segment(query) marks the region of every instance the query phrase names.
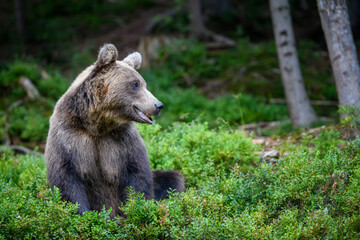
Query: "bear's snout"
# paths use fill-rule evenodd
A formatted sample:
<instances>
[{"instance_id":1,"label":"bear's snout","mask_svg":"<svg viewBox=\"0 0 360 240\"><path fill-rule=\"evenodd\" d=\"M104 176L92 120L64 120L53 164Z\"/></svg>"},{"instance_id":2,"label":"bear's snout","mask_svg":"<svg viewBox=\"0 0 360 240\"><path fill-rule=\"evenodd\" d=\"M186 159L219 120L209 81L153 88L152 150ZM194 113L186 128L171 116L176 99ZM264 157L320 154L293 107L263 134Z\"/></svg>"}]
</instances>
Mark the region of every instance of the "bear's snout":
<instances>
[{"instance_id":1,"label":"bear's snout","mask_svg":"<svg viewBox=\"0 0 360 240\"><path fill-rule=\"evenodd\" d=\"M156 114L160 114L161 110L163 109L164 105L162 102L157 102L159 103L154 104L156 112L158 113Z\"/></svg>"}]
</instances>

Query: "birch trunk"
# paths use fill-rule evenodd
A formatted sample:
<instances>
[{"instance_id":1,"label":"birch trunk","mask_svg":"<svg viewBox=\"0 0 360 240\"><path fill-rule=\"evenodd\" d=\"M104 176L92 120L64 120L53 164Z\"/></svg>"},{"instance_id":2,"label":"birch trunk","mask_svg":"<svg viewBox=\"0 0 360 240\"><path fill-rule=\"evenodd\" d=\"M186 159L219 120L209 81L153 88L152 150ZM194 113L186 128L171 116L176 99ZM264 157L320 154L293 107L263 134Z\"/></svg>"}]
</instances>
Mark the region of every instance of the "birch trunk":
<instances>
[{"instance_id":1,"label":"birch trunk","mask_svg":"<svg viewBox=\"0 0 360 240\"><path fill-rule=\"evenodd\" d=\"M305 89L304 83L300 67L295 44L295 39L291 21L290 8L288 0L270 0L270 7L273 26L276 43L277 51L283 84L285 92L286 100L293 127L308 126L317 119L316 115L311 105Z\"/></svg>"},{"instance_id":2,"label":"birch trunk","mask_svg":"<svg viewBox=\"0 0 360 240\"><path fill-rule=\"evenodd\" d=\"M340 105L349 106L354 106L359 112L360 96L360 72L356 49L353 39L347 7L346 0L317 0L318 8L321 20L322 26L325 36L333 73L335 81ZM360 120L358 117L357 121L359 124Z\"/></svg>"}]
</instances>

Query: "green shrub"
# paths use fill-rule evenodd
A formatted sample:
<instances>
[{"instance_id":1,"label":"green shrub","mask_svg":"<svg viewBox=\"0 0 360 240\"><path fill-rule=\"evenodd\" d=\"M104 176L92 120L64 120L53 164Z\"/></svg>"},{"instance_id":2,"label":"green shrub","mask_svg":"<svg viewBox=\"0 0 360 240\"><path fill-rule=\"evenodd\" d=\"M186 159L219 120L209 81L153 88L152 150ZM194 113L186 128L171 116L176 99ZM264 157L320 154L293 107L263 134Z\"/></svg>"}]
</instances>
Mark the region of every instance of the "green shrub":
<instances>
[{"instance_id":1,"label":"green shrub","mask_svg":"<svg viewBox=\"0 0 360 240\"><path fill-rule=\"evenodd\" d=\"M285 105L268 104L267 100L271 98L285 98L278 63L275 45L273 42L251 43L246 37L238 40L235 48L221 51L209 51L203 43L181 39L160 50L160 56L150 69L141 71L148 84L149 88L159 99L165 103L166 108L163 112L163 118L159 118L159 123L164 126L168 126L175 121L183 121L188 122L200 115L208 122L211 127L217 126L216 120L220 117L233 125L237 125L251 122L283 120L289 116ZM304 77L310 99L336 100L337 98L335 86L331 74L331 68L323 63L318 45L310 42L300 42L302 47L299 51L302 59ZM319 108L315 110L322 116L337 117L336 108ZM212 101L207 97L210 94Z\"/></svg>"},{"instance_id":2,"label":"green shrub","mask_svg":"<svg viewBox=\"0 0 360 240\"><path fill-rule=\"evenodd\" d=\"M154 169L175 169L179 170L185 175L188 186L195 186L204 181L206 182L219 171L228 171L236 164L245 172L252 168L255 163L255 146L251 143L251 139L244 136L243 132L229 129L226 124L222 125L219 130L209 129L207 123L193 122L189 124L177 123L167 130L161 130L160 125L151 126L138 124L138 127L146 143L151 161L151 167Z\"/></svg>"},{"instance_id":3,"label":"green shrub","mask_svg":"<svg viewBox=\"0 0 360 240\"><path fill-rule=\"evenodd\" d=\"M39 91L41 96L44 97L49 98L53 100L57 100L65 91L69 85L69 81L62 77L59 72L51 70L51 71L47 73L47 77L43 78L40 73L42 71L46 71L34 61L15 60L14 62L8 63L6 67L0 71L0 86L2 87L2 91L10 97L18 99L26 96L25 91L20 87L19 82L20 77L24 76L30 79L35 86Z\"/></svg>"},{"instance_id":4,"label":"green shrub","mask_svg":"<svg viewBox=\"0 0 360 240\"><path fill-rule=\"evenodd\" d=\"M160 56L151 71L157 70L166 71L165 75L169 84L182 87L196 86L202 89L210 82L215 81L221 83L219 88L224 89L233 94L241 92L258 96L263 96L267 98L283 98L285 97L282 85L276 50L275 42L270 41L253 44L247 37L238 39L235 47L227 50L217 51L209 51L203 43L191 40L181 39L167 46L160 50ZM304 78L310 99L336 100L337 96L334 81L332 77L330 65L324 64L321 54L321 49L316 43L309 41L300 41L298 50ZM212 92L217 93L217 89Z\"/></svg>"},{"instance_id":5,"label":"green shrub","mask_svg":"<svg viewBox=\"0 0 360 240\"><path fill-rule=\"evenodd\" d=\"M164 103L165 107L158 121L162 126L167 127L177 121L190 122L199 117L208 122L210 127L216 127L219 123L219 119L227 121L232 125L237 125L254 122L263 121L272 121L284 119L288 116L287 108L284 106L266 103L264 98L249 95L240 93L233 95L228 94L222 97L218 97L211 100L206 97L196 88L182 89L169 83L167 70L163 72L155 71L147 71L143 73L144 77L148 83L150 91L160 100Z\"/></svg>"},{"instance_id":6,"label":"green shrub","mask_svg":"<svg viewBox=\"0 0 360 240\"><path fill-rule=\"evenodd\" d=\"M256 168L247 168L246 164L252 165L255 148L250 144L250 140L237 131L230 131L225 125L218 130L210 129L203 123L196 122L189 124L174 124L171 129L161 130L160 125L150 126L138 125L148 147L152 167L158 169L173 167L184 172L189 183L187 190L178 197L174 194L168 199L157 202L153 200L144 200L142 195L129 190L129 201L120 207L128 218L109 220L109 211L87 212L81 216L75 213L78 206L60 201L60 190L49 191L47 184L43 157L15 155L4 148L0 161L0 236L5 239L63 238L68 239L116 239L120 238L139 239L162 239L166 238L183 239L304 239L356 239L360 237L360 196L358 188L360 181L360 140L344 142L338 145L339 141L323 145L318 141L310 142L315 147L310 150L300 146L298 150L289 152L275 164L262 163ZM334 133L324 133L324 138L337 135ZM190 167L198 168L193 171Z\"/></svg>"},{"instance_id":7,"label":"green shrub","mask_svg":"<svg viewBox=\"0 0 360 240\"><path fill-rule=\"evenodd\" d=\"M335 151L327 150L322 157L318 154L301 151L290 153L276 165L263 164L258 168L247 174L241 174L236 167L230 174L220 173L204 182L197 189L190 188L178 198L172 197L168 200L161 201L157 206L154 202L145 201L139 196L133 196L130 200L131 204L124 207L125 213L130 212L136 217L136 221L131 217L124 220L124 224L134 238L167 238L186 239L190 238L211 239L215 238L246 239L304 239L323 238L336 239L342 236L353 239L360 237L359 224L359 207L357 203L360 199L359 191L355 187L359 180L358 168L360 163L358 146L360 141L355 141L349 143L344 149ZM358 155L354 158L345 154L355 150Z\"/></svg>"},{"instance_id":8,"label":"green shrub","mask_svg":"<svg viewBox=\"0 0 360 240\"><path fill-rule=\"evenodd\" d=\"M31 142L40 143L44 141L46 137L49 125L49 118L52 112L55 103L66 90L68 86L69 82L65 79L56 71L50 71L47 73L48 77L43 78L40 73L42 71L41 67L34 62L30 61L26 62L17 60L9 64L6 68L0 71L0 89L2 101L0 101L0 107L3 111L0 116L1 129L0 132L0 141L4 140L4 136L5 132L9 134L13 142L23 142L27 143ZM20 87L19 78L23 76L28 77L39 91L42 98L31 102L26 96L26 92ZM10 107L15 103L21 102L17 107ZM9 125L5 128L5 122Z\"/></svg>"},{"instance_id":9,"label":"green shrub","mask_svg":"<svg viewBox=\"0 0 360 240\"><path fill-rule=\"evenodd\" d=\"M307 135L300 141L306 146L313 150L311 151L316 151L320 154L325 152L329 150L334 150L338 149L341 145L346 144L346 141L341 138L341 133L332 129L329 130L321 131L318 136L315 137L311 135Z\"/></svg>"},{"instance_id":10,"label":"green shrub","mask_svg":"<svg viewBox=\"0 0 360 240\"><path fill-rule=\"evenodd\" d=\"M341 118L341 122L346 125L355 127L359 125L359 121L360 115L359 105L357 104L358 105L348 106L340 106L339 109L339 113L343 115Z\"/></svg>"}]
</instances>

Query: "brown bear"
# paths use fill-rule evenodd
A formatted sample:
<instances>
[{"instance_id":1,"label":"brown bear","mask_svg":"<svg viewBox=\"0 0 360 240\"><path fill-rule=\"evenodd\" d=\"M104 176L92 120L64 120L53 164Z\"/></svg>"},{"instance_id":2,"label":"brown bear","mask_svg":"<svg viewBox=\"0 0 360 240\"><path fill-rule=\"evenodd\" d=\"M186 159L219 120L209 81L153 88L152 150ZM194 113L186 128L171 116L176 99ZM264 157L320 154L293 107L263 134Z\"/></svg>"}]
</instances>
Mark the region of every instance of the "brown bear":
<instances>
[{"instance_id":1,"label":"brown bear","mask_svg":"<svg viewBox=\"0 0 360 240\"><path fill-rule=\"evenodd\" d=\"M180 192L186 190L183 175L176 171L151 171L146 147L136 127L135 122L153 124L152 115L158 116L164 105L152 95L146 88L146 83L142 77L135 69L139 68L141 64L141 55L136 52L129 55L122 61L117 61L118 52L114 45L106 44L100 50L97 61L82 72L75 80L64 95L59 100L50 119L50 125L45 152L48 180L51 187L59 187L63 201L64 200L79 204L78 212L81 214L86 211L93 210L101 210L105 204L106 209L112 208L111 217L122 214L119 208L120 202L126 202L128 187L132 187L134 191L143 193L145 198L159 200L167 197L170 189Z\"/></svg>"}]
</instances>

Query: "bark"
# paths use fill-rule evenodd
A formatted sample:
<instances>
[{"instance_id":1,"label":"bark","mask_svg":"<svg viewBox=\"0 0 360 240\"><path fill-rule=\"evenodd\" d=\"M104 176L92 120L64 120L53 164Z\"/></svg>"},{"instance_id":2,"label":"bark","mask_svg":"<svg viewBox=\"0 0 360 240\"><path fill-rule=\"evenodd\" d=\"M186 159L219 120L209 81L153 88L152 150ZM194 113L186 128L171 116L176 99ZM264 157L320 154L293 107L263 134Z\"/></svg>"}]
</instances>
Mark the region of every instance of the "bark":
<instances>
[{"instance_id":1,"label":"bark","mask_svg":"<svg viewBox=\"0 0 360 240\"><path fill-rule=\"evenodd\" d=\"M25 20L24 22L25 16L25 8L23 0L14 0L14 5L16 20L16 28L21 42L24 42L25 40Z\"/></svg>"},{"instance_id":2,"label":"bark","mask_svg":"<svg viewBox=\"0 0 360 240\"><path fill-rule=\"evenodd\" d=\"M360 72L356 49L352 35L346 0L317 0L318 8L321 20L322 27L324 32L331 62L333 74L334 76L340 105L349 106L354 106L359 112L360 96ZM359 116L357 121L360 122Z\"/></svg>"},{"instance_id":3,"label":"bark","mask_svg":"<svg viewBox=\"0 0 360 240\"><path fill-rule=\"evenodd\" d=\"M307 0L300 0L300 6L302 10L306 11L310 8L309 7Z\"/></svg>"},{"instance_id":4,"label":"bark","mask_svg":"<svg viewBox=\"0 0 360 240\"><path fill-rule=\"evenodd\" d=\"M325 106L338 106L338 102L336 101L319 100L310 100L310 104L312 105ZM268 102L275 104L286 104L286 100L282 99L270 99L270 101Z\"/></svg>"},{"instance_id":5,"label":"bark","mask_svg":"<svg viewBox=\"0 0 360 240\"><path fill-rule=\"evenodd\" d=\"M235 46L235 42L231 39L219 34L217 34L208 30L205 25L202 18L201 8L201 4L200 0L188 0L188 4L189 12L191 16L190 28L190 33L192 37L195 37L200 39L211 40L212 42L207 44L209 48L214 48L231 47Z\"/></svg>"},{"instance_id":6,"label":"bark","mask_svg":"<svg viewBox=\"0 0 360 240\"><path fill-rule=\"evenodd\" d=\"M270 0L270 7L273 26L276 43L278 57L281 70L282 81L284 87L287 105L289 110L293 127L308 126L317 119L316 115L311 105L306 92L295 45L295 39L292 25L289 5L288 0Z\"/></svg>"},{"instance_id":7,"label":"bark","mask_svg":"<svg viewBox=\"0 0 360 240\"><path fill-rule=\"evenodd\" d=\"M189 0L188 3L189 11L191 15L191 20L190 25L191 35L197 37L202 37L205 33L206 35L207 30L204 24L202 19L201 8L200 0Z\"/></svg>"}]
</instances>

